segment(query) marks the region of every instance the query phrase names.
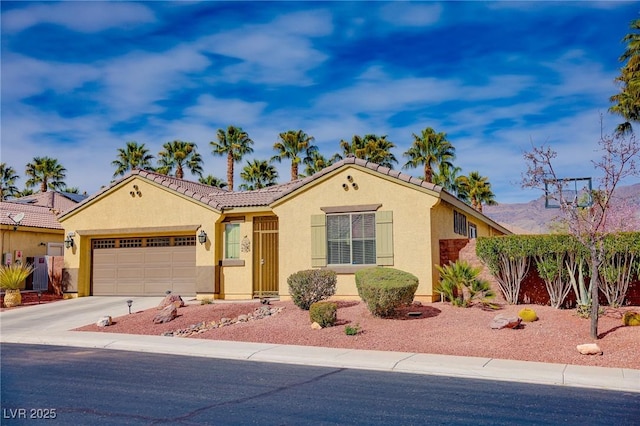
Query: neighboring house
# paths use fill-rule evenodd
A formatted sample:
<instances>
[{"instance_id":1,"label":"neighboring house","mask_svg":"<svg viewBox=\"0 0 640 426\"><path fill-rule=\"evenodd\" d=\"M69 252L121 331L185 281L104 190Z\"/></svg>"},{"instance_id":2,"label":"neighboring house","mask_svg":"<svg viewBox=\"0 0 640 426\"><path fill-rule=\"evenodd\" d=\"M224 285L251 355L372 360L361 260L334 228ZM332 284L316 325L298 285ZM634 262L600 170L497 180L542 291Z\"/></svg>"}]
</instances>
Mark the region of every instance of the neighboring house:
<instances>
[{"instance_id":1,"label":"neighboring house","mask_svg":"<svg viewBox=\"0 0 640 426\"><path fill-rule=\"evenodd\" d=\"M3 265L10 259L13 261L22 259L23 263L28 258L39 256L63 256L64 229L57 219L58 214L73 207L87 196L51 191L8 200L0 202L0 232L1 250L3 257Z\"/></svg>"},{"instance_id":2,"label":"neighboring house","mask_svg":"<svg viewBox=\"0 0 640 426\"><path fill-rule=\"evenodd\" d=\"M508 230L475 210L438 186L360 159L347 158L307 178L255 191L232 192L147 171L136 170L80 203L59 217L67 235L72 235L73 246L65 251L65 263L72 282L68 290L78 296L101 295L164 295L166 291L202 298L241 299L272 296L288 298L287 278L296 271L314 268L328 268L338 272L337 297L357 298L354 274L360 268L376 265L389 266L412 273L420 279L415 299L429 301L435 300L433 285L439 277L435 266L457 256L454 251L465 245L469 237L509 234Z\"/></svg>"}]
</instances>

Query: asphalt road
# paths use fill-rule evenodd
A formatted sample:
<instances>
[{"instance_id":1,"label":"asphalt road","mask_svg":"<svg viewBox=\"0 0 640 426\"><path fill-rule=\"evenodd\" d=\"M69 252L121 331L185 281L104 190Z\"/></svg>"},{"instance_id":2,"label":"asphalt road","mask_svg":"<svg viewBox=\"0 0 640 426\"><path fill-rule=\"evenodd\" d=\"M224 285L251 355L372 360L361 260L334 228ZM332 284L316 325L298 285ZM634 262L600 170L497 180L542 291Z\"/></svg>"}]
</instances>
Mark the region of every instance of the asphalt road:
<instances>
[{"instance_id":1,"label":"asphalt road","mask_svg":"<svg viewBox=\"0 0 640 426\"><path fill-rule=\"evenodd\" d=\"M640 393L633 393L396 373L226 360L98 349L10 344L1 344L1 424L132 425L166 424L177 425L201 424L234 425L368 424L373 425L444 424L504 425L523 424L640 425Z\"/></svg>"}]
</instances>

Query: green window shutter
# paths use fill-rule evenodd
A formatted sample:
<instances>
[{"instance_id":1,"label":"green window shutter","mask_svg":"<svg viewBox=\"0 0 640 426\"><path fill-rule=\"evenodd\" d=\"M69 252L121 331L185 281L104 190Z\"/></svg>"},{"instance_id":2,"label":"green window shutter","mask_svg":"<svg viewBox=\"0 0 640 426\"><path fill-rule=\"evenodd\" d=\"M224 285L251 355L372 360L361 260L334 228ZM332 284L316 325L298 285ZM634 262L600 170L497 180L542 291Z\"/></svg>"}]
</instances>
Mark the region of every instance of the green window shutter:
<instances>
[{"instance_id":1,"label":"green window shutter","mask_svg":"<svg viewBox=\"0 0 640 426\"><path fill-rule=\"evenodd\" d=\"M326 217L323 213L322 215L311 215L311 263L312 267L324 267L327 265L326 226Z\"/></svg>"},{"instance_id":2,"label":"green window shutter","mask_svg":"<svg viewBox=\"0 0 640 426\"><path fill-rule=\"evenodd\" d=\"M378 211L376 214L376 261L377 265L391 266L394 264L393 251L393 216L392 211Z\"/></svg>"}]
</instances>

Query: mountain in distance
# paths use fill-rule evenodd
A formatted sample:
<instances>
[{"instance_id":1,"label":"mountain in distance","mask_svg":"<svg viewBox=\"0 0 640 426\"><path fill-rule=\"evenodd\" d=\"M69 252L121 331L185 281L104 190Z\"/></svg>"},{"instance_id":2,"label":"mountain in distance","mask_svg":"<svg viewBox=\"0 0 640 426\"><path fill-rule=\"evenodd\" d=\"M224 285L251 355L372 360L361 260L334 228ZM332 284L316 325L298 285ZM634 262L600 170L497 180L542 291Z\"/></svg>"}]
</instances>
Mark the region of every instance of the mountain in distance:
<instances>
[{"instance_id":1,"label":"mountain in distance","mask_svg":"<svg viewBox=\"0 0 640 426\"><path fill-rule=\"evenodd\" d=\"M500 204L493 206L483 206L483 213L513 232L517 234L538 234L549 233L553 227L553 223L555 219L561 216L560 210L556 208L545 208L545 199L543 195L540 198L526 203ZM625 200L635 210L636 215L640 215L640 183L626 186L620 186L616 191L614 197L618 200Z\"/></svg>"}]
</instances>

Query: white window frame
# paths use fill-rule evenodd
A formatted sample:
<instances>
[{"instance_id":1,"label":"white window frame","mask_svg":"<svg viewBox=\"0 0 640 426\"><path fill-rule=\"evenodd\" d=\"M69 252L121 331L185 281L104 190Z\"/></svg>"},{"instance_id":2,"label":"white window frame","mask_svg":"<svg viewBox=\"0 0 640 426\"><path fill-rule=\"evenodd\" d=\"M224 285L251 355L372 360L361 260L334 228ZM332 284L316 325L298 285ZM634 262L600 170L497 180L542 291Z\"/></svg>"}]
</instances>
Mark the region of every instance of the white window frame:
<instances>
[{"instance_id":1,"label":"white window frame","mask_svg":"<svg viewBox=\"0 0 640 426\"><path fill-rule=\"evenodd\" d=\"M377 264L376 249L376 217L375 212L347 212L336 214L327 214L327 232L326 236L327 252L327 266L373 266ZM349 248L349 263L331 263L331 259L332 243L338 243L346 240L346 244ZM349 225L348 234L343 237L330 238L331 230L331 221L339 217L348 218ZM367 235L367 230L363 229L363 236L354 238L354 217L362 216L365 221L365 216L367 216L371 227ZM353 263L357 260L354 251L357 242L361 242L363 247L362 252L362 263ZM372 251L367 252L366 245Z\"/></svg>"}]
</instances>

